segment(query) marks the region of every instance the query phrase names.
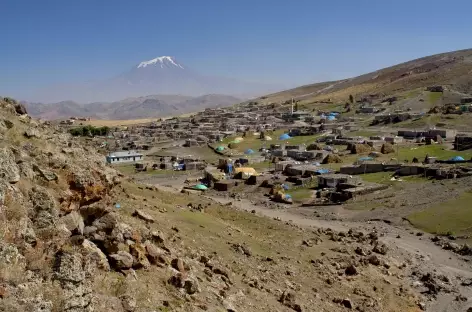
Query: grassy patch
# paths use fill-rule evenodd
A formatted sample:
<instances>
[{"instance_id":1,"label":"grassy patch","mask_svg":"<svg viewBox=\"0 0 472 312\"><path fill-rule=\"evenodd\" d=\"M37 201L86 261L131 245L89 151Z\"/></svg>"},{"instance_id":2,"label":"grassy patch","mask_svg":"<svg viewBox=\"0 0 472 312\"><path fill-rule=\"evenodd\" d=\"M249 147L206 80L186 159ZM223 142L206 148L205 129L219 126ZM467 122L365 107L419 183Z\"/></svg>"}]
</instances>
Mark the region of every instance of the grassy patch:
<instances>
[{"instance_id":1,"label":"grassy patch","mask_svg":"<svg viewBox=\"0 0 472 312\"><path fill-rule=\"evenodd\" d=\"M365 130L360 130L358 131L350 132L349 135L352 136L356 136L369 137L378 135L378 132Z\"/></svg>"},{"instance_id":2,"label":"grassy patch","mask_svg":"<svg viewBox=\"0 0 472 312\"><path fill-rule=\"evenodd\" d=\"M457 235L472 234L472 211L471 207L472 197L472 190L462 194L459 198L448 201L429 208L421 212L415 213L408 216L408 219L414 226L431 233L444 234L451 232Z\"/></svg>"},{"instance_id":3,"label":"grassy patch","mask_svg":"<svg viewBox=\"0 0 472 312\"><path fill-rule=\"evenodd\" d=\"M309 188L296 188L298 189L289 190L288 189L287 194L291 195L294 202L295 201L302 201L311 198L313 194L314 190L313 190Z\"/></svg>"},{"instance_id":4,"label":"grassy patch","mask_svg":"<svg viewBox=\"0 0 472 312\"><path fill-rule=\"evenodd\" d=\"M432 105L433 105L439 100L442 98L443 94L442 92L429 92L428 97L428 102Z\"/></svg>"},{"instance_id":5,"label":"grassy patch","mask_svg":"<svg viewBox=\"0 0 472 312\"><path fill-rule=\"evenodd\" d=\"M450 150L446 147L440 144L435 144L433 145L427 145L407 147L403 147L398 149L398 156L396 153L395 156L400 160L411 160L415 157L422 161L427 154L432 157L437 157L441 160L446 160L452 157L457 155L461 156L465 159L470 159L472 156L472 150L460 151Z\"/></svg>"},{"instance_id":6,"label":"grassy patch","mask_svg":"<svg viewBox=\"0 0 472 312\"><path fill-rule=\"evenodd\" d=\"M185 171L163 170L154 170L148 166L147 171L144 171L136 173L134 164L124 164L122 165L118 165L114 166L114 168L126 175L136 174L149 175L170 176L183 175L188 174L191 172L196 172L194 171Z\"/></svg>"}]
</instances>

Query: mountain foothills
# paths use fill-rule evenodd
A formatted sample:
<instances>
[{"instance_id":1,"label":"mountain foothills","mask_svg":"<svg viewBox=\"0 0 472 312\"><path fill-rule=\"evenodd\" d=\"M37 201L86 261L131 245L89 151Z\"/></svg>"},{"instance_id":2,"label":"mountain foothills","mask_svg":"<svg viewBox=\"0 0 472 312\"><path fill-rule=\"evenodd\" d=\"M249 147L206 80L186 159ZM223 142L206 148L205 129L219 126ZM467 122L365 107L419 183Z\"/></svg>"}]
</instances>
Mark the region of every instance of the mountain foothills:
<instances>
[{"instance_id":1,"label":"mountain foothills","mask_svg":"<svg viewBox=\"0 0 472 312\"><path fill-rule=\"evenodd\" d=\"M163 56L147 61L141 62L132 68L114 77L100 81L89 82L80 84L67 84L43 90L29 97L36 102L55 103L66 100L80 103L103 102L114 102L127 98L158 94L182 95L196 97L211 94L222 94L240 97L254 96L277 90L276 86L267 84L246 82L235 79L205 75L177 62L173 57Z\"/></svg>"},{"instance_id":2,"label":"mountain foothills","mask_svg":"<svg viewBox=\"0 0 472 312\"><path fill-rule=\"evenodd\" d=\"M49 120L73 117L90 117L96 119L133 119L172 116L198 111L205 108L209 108L229 106L241 102L242 100L232 96L211 94L195 97L176 95L154 95L130 98L114 102L96 102L88 104L81 104L71 101L64 101L52 104L32 103L27 102L23 103L27 108L31 115L37 117Z\"/></svg>"}]
</instances>

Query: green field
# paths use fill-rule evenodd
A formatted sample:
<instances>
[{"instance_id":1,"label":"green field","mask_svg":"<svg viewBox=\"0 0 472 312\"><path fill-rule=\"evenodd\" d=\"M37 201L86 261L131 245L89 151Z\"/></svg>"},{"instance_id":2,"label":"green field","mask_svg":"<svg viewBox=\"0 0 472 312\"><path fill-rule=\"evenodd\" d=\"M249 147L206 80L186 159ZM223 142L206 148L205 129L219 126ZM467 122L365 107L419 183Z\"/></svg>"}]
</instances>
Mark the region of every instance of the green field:
<instances>
[{"instance_id":1,"label":"green field","mask_svg":"<svg viewBox=\"0 0 472 312\"><path fill-rule=\"evenodd\" d=\"M398 155L396 151L395 154L389 154L401 160L407 160L411 161L415 156L419 161L423 161L427 154L432 157L437 157L441 160L446 160L454 156L461 156L466 160L472 158L472 150L460 151L450 150L443 145L439 144L435 144L431 145L427 145L406 147L400 147L398 150Z\"/></svg>"},{"instance_id":2,"label":"green field","mask_svg":"<svg viewBox=\"0 0 472 312\"><path fill-rule=\"evenodd\" d=\"M452 233L456 235L468 235L472 234L472 190L463 194L459 198L448 201L429 208L421 212L415 213L408 216L408 220L416 227L428 232L438 234L445 234Z\"/></svg>"},{"instance_id":3,"label":"green field","mask_svg":"<svg viewBox=\"0 0 472 312\"><path fill-rule=\"evenodd\" d=\"M428 96L428 100L430 104L434 105L436 102L442 98L443 94L442 92L429 92Z\"/></svg>"},{"instance_id":4,"label":"green field","mask_svg":"<svg viewBox=\"0 0 472 312\"><path fill-rule=\"evenodd\" d=\"M243 153L248 149L252 149L256 152L263 148L269 148L271 144L286 144L297 145L304 144L308 145L315 142L320 135L304 136L295 136L287 140L279 140L280 135L289 131L285 129L283 130L277 130L271 133L267 133L266 136L270 136L273 140L269 141L260 140L258 136L254 136L251 134L246 137L239 143L235 144L233 150ZM223 146L226 148L231 141L240 136L232 136L226 138L221 142L214 146Z\"/></svg>"}]
</instances>

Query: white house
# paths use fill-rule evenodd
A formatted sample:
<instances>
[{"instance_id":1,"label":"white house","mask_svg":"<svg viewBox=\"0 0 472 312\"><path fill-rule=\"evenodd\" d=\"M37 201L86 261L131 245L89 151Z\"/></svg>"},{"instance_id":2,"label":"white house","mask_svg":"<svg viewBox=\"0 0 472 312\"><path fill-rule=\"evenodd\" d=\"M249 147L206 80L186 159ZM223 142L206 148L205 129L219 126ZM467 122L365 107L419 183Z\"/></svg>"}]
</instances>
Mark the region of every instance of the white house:
<instances>
[{"instance_id":1,"label":"white house","mask_svg":"<svg viewBox=\"0 0 472 312\"><path fill-rule=\"evenodd\" d=\"M143 154L138 153L135 151L120 151L111 153L107 156L106 157L106 161L111 164L113 164L135 162L143 160Z\"/></svg>"}]
</instances>

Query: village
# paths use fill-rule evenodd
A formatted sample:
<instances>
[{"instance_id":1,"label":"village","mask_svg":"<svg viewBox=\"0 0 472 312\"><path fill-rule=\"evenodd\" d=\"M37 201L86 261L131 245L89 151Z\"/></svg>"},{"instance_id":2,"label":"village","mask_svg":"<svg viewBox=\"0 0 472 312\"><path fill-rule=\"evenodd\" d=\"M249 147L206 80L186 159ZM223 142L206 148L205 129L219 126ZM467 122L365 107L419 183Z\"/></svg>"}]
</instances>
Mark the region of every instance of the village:
<instances>
[{"instance_id":1,"label":"village","mask_svg":"<svg viewBox=\"0 0 472 312\"><path fill-rule=\"evenodd\" d=\"M161 119L148 123L106 129L108 134L103 136L99 127L96 131L99 135L85 138L106 155L107 162L140 181L154 185L161 185L216 198L243 198L257 204L278 208L289 207L318 207L343 204L349 207L370 206L369 201L373 195L378 197L392 192L401 197L403 185L416 184L424 186L427 181L436 180L458 179L472 175L472 136L470 132L450 128L423 127L419 128L395 127L396 122L431 118L431 113L423 110L399 109L401 104L390 107L400 99L365 99L340 104L334 109L322 109L335 106L330 103L321 104L317 110L304 110L299 108L300 100L264 105L254 100L229 108L208 108L193 115ZM469 100L465 98L458 101L456 106L448 105L447 113L470 114L472 107ZM427 88L424 92L444 92L439 87Z\"/></svg>"}]
</instances>

